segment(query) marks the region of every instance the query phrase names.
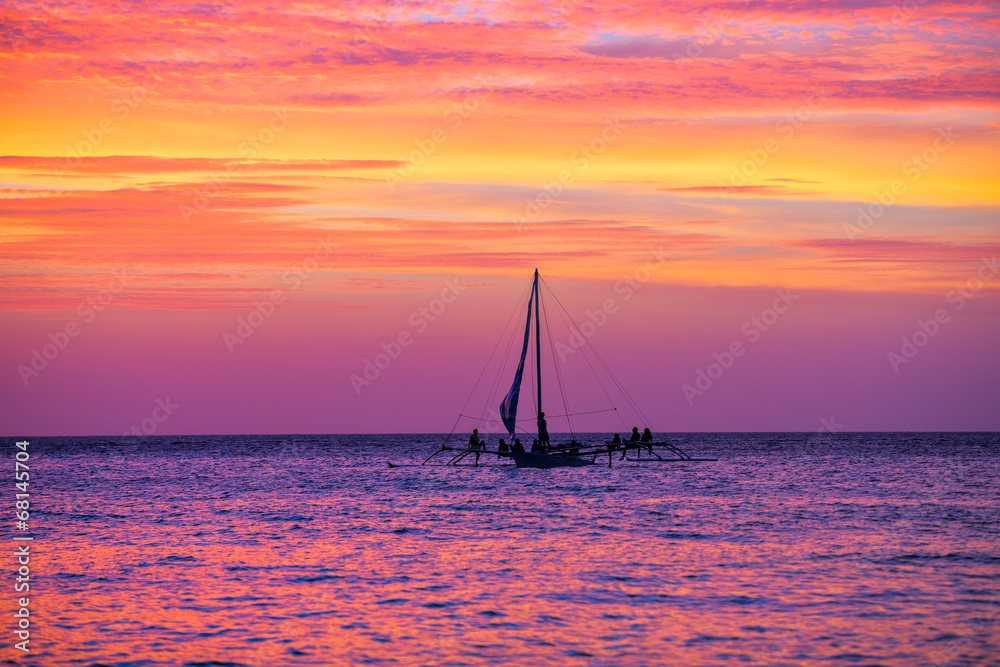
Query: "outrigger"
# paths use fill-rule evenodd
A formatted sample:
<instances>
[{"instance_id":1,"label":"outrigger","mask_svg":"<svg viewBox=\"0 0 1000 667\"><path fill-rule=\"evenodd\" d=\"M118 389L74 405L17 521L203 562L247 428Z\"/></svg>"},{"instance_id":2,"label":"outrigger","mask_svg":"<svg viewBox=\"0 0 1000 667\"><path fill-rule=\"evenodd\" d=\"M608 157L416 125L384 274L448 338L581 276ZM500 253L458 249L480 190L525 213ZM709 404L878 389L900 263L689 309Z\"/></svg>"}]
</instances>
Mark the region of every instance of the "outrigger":
<instances>
[{"instance_id":1,"label":"outrigger","mask_svg":"<svg viewBox=\"0 0 1000 667\"><path fill-rule=\"evenodd\" d=\"M482 467L478 462L478 455L494 455L501 459L511 459L520 468L544 468L595 465L598 457L608 456L608 467L612 466L616 454L619 461L623 460L633 462L692 462L717 461L713 458L693 458L674 445L662 442L652 443L628 442L614 443L609 441L602 445L586 446L573 442L549 448L545 453L535 452L505 452L496 450L474 449L443 445L419 465L427 465L432 459L445 452L451 453L451 457L444 463L434 465ZM665 458L655 451L654 447L664 448L674 456ZM471 456L475 458L475 463L462 462ZM648 453L649 458L638 458L639 453ZM629 456L629 452L635 452L634 456ZM389 467L400 467L397 463Z\"/></svg>"},{"instance_id":2,"label":"outrigger","mask_svg":"<svg viewBox=\"0 0 1000 667\"><path fill-rule=\"evenodd\" d=\"M469 446L461 447L448 444L462 418L470 416L461 413L453 429L439 449L418 465L465 467L479 467L479 458L484 455L496 456L500 465L509 467L511 462L519 468L539 468L572 467L594 465L606 455L609 468L617 455L619 461L651 463L714 461L718 459L692 457L673 444L654 440L652 432L648 429L642 438L634 427L632 439L621 441L616 438L599 444L584 444L577 441L572 429L571 413L555 416L567 418L571 431L571 441L549 446L547 424L542 407L541 339L540 314L542 310L539 292L540 277L536 268L528 297L527 314L519 362L511 386L499 406L499 420L479 418L479 422L501 422L510 438L511 446L494 450L487 450L476 434L471 437ZM536 424L538 437L529 453L517 445L516 432L518 402L531 335L532 314L534 314L535 368L535 384L537 401ZM637 415L647 423L640 410L584 336L580 335L576 327L578 339L586 343ZM442 453L448 457L444 463L430 463ZM555 299L566 319L573 322L561 304ZM562 392L562 380L556 366L556 376ZM587 413L611 411L617 412L617 408L613 407L608 410L598 410ZM568 405L563 391L563 405ZM400 466L389 463L390 468Z\"/></svg>"}]
</instances>

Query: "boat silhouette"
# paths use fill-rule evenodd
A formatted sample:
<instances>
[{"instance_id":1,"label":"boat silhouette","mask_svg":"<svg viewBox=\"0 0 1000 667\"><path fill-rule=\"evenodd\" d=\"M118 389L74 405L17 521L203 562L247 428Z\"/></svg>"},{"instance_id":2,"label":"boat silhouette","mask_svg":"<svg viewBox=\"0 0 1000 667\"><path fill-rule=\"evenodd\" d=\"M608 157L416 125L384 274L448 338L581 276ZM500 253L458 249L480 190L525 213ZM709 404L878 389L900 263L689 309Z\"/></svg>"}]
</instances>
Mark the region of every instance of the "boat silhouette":
<instances>
[{"instance_id":1,"label":"boat silhouette","mask_svg":"<svg viewBox=\"0 0 1000 667\"><path fill-rule=\"evenodd\" d=\"M420 465L480 467L480 456L495 456L499 464L509 466L511 462L519 468L546 468L592 466L607 458L607 465L612 466L615 460L646 463L713 461L717 459L691 457L677 446L655 437L648 427L641 436L635 427L630 440L618 440L617 434L613 440L596 443L579 443L572 429L571 412L556 416L567 418L571 431L569 441L550 445L545 414L542 408L542 344L540 284L544 284L536 268L527 298L527 311L519 359L511 385L499 405L499 420L479 417L477 421L500 422L511 440L494 450L488 449L475 428L467 446L458 446L449 444L455 433L454 427L439 449L426 458ZM521 387L532 339L532 330L534 343L535 433L537 437L530 452L515 445L518 426L518 411ZM624 397L638 415L642 417L641 411L601 357L596 356ZM567 405L557 366L555 369L563 404ZM576 415L598 412L619 412L613 405L609 410L587 411ZM462 418L475 418L464 414L464 407L456 424L456 428ZM592 348L589 340L580 335L584 343ZM547 327L550 346L552 333ZM400 467L390 462L390 467ZM531 432L521 427L525 433Z\"/></svg>"}]
</instances>

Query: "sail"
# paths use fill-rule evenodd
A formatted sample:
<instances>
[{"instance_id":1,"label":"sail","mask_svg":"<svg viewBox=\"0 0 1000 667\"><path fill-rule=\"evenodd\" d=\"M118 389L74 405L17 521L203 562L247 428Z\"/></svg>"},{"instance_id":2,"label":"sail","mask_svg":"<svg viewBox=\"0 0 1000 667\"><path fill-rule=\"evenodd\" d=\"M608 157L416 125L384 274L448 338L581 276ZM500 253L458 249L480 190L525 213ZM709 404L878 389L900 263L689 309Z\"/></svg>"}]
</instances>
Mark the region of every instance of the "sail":
<instances>
[{"instance_id":1,"label":"sail","mask_svg":"<svg viewBox=\"0 0 1000 667\"><path fill-rule=\"evenodd\" d=\"M514 437L518 401L525 360L529 342L532 305L534 298L534 293L529 297L528 310L522 350L512 386L499 407L501 419L512 438Z\"/></svg>"}]
</instances>

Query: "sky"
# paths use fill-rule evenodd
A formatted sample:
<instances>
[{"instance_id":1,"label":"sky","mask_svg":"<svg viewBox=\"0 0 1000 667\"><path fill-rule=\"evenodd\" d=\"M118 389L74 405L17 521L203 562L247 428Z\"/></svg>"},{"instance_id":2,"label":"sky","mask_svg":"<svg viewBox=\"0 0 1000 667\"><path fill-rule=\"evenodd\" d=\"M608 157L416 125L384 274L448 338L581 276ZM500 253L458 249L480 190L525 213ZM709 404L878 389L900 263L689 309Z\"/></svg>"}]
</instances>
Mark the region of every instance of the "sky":
<instances>
[{"instance_id":1,"label":"sky","mask_svg":"<svg viewBox=\"0 0 1000 667\"><path fill-rule=\"evenodd\" d=\"M221 3L5 2L0 27L0 259L0 432L9 436L136 434L441 432L453 427L513 312L522 317L524 292L536 267L590 347L599 351L656 431L1000 430L1000 246L1000 10L992 3L931 2L558 2ZM551 368L573 379L583 357L568 329L553 332ZM572 379L570 411L604 407L599 383ZM592 417L584 425L609 432L624 426ZM512 378L517 359L503 358L496 377Z\"/></svg>"}]
</instances>

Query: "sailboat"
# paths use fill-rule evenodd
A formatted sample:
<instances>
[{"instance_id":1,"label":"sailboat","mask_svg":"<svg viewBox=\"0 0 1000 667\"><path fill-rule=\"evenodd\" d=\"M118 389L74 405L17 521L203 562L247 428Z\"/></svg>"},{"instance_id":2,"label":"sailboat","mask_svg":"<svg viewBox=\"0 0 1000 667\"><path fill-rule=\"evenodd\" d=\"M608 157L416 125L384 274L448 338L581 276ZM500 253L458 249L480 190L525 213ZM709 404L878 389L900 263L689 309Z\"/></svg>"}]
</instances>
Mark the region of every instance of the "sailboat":
<instances>
[{"instance_id":1,"label":"sailboat","mask_svg":"<svg viewBox=\"0 0 1000 667\"><path fill-rule=\"evenodd\" d=\"M510 451L510 455L518 468L544 468L592 465L595 461L595 456L588 457L579 453L579 447L550 447L547 426L542 409L542 378L540 321L539 275L536 267L529 299L522 349L512 385L499 407L501 421L508 431L512 442L515 436L516 417L525 361L529 347L531 329L532 309L534 304L535 336L535 366L537 377L537 409L538 441L543 452Z\"/></svg>"},{"instance_id":2,"label":"sailboat","mask_svg":"<svg viewBox=\"0 0 1000 667\"><path fill-rule=\"evenodd\" d=\"M448 445L456 427L438 450L425 459L420 465L469 466L478 467L481 455L496 456L499 463L509 467L511 462L519 468L545 468L591 466L607 456L608 466L612 465L616 455L619 461L640 462L679 462L712 461L717 459L691 457L675 445L662 441L656 441L648 427L641 437L636 426L631 440L621 441L616 434L613 440L587 444L578 442L571 430L571 439L561 444L550 445L546 418L542 405L541 311L539 271L535 269L528 295L527 312L519 359L510 388L498 406L499 420L486 420L501 423L509 436L511 446L502 446L495 450L487 449L478 436L478 429L474 430L467 447ZM533 406L536 440L530 452L517 445L518 412L521 387L532 338L532 319L534 323L534 377L535 402ZM637 414L643 416L637 404L625 393L624 386L612 375L612 379ZM442 453L450 456L445 463L430 463ZM614 411L618 409L613 407L608 410L597 410L579 414ZM611 370L598 355L597 358L609 374ZM562 391L562 383L557 366L556 375ZM462 410L458 418L468 417ZM566 418L573 416L567 409ZM526 434L532 432L521 427ZM399 467L391 463L389 467Z\"/></svg>"}]
</instances>

